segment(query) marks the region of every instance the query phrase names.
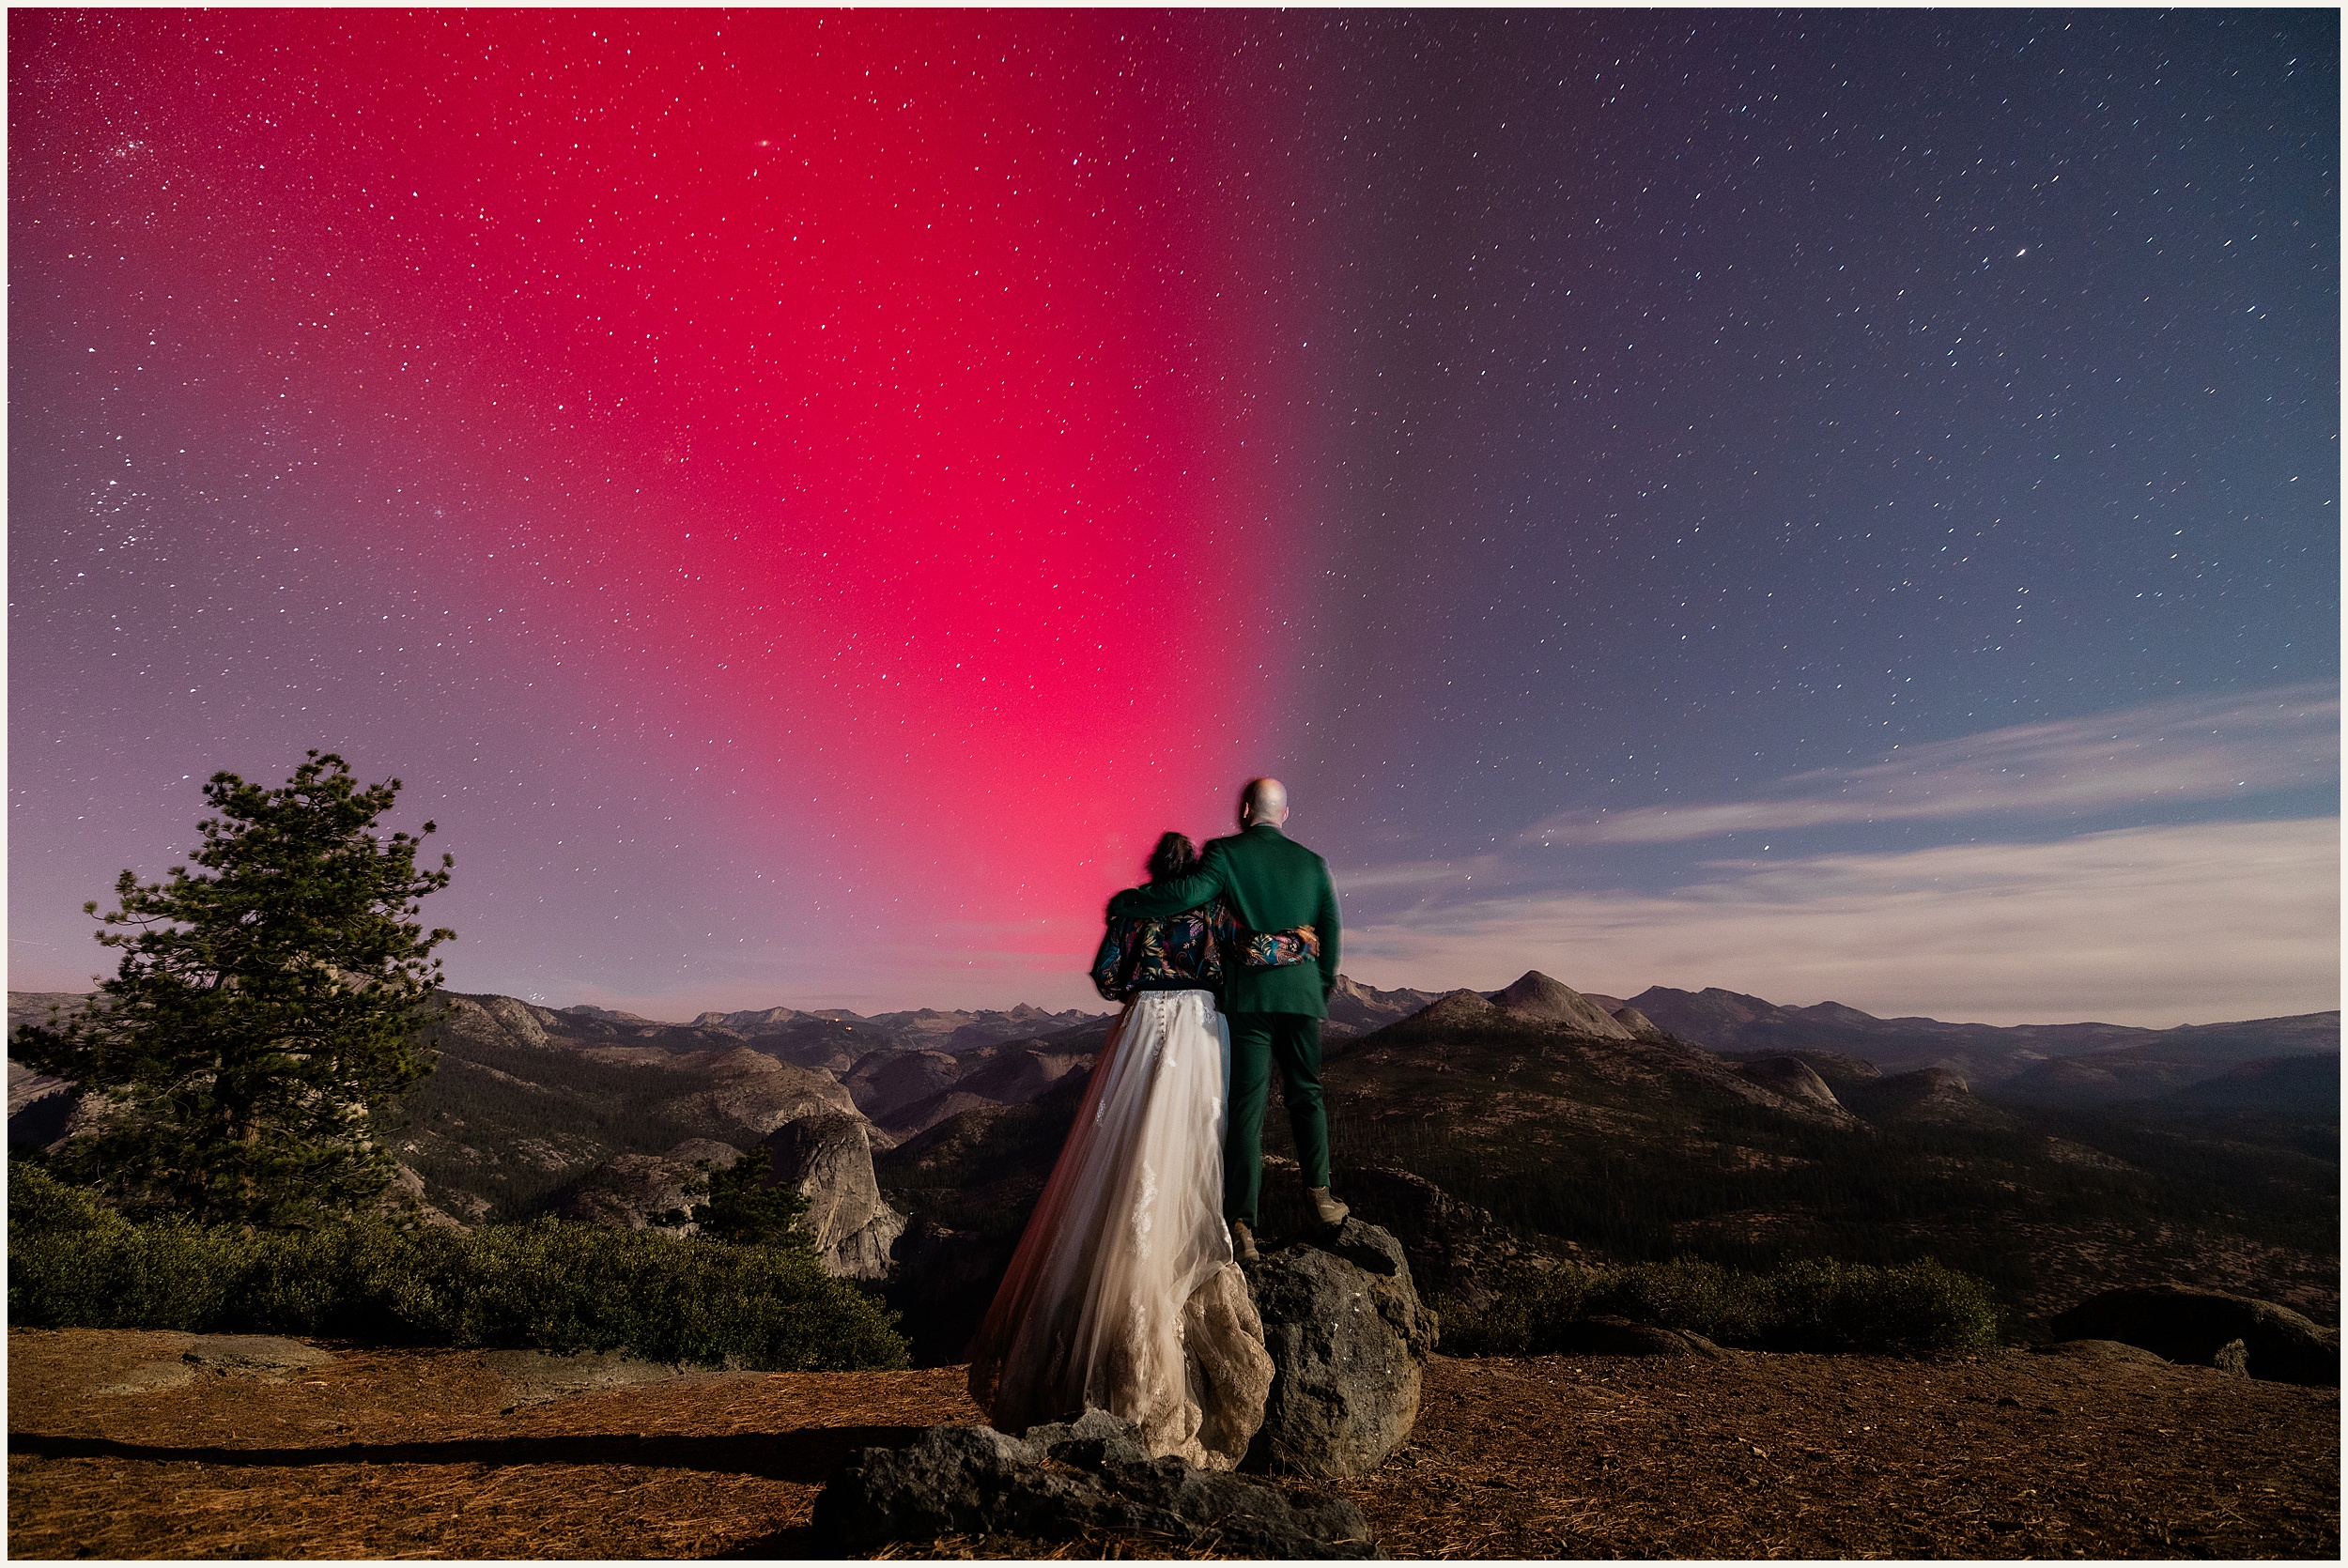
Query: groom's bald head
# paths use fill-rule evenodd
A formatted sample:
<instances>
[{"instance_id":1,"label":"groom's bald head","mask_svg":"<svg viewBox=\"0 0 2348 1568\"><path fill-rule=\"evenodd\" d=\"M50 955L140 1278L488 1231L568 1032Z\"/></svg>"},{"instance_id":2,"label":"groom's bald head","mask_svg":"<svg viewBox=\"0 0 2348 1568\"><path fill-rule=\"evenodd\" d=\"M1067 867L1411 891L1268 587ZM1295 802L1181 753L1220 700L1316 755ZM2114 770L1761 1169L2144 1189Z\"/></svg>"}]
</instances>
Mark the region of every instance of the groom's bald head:
<instances>
[{"instance_id":1,"label":"groom's bald head","mask_svg":"<svg viewBox=\"0 0 2348 1568\"><path fill-rule=\"evenodd\" d=\"M1244 789L1240 803L1239 821L1243 828L1258 824L1278 825L1285 821L1289 810L1286 788L1277 778L1259 777L1249 781Z\"/></svg>"}]
</instances>

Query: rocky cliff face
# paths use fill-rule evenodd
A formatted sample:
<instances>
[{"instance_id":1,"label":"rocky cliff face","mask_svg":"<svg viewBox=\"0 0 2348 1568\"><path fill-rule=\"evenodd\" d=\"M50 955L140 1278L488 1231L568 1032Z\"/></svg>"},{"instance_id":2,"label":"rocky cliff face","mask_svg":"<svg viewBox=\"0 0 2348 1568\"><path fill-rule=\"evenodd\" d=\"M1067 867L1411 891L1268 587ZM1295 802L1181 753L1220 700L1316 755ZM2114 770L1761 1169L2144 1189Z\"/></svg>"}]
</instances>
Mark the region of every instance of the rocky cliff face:
<instances>
[{"instance_id":1,"label":"rocky cliff face","mask_svg":"<svg viewBox=\"0 0 2348 1568\"><path fill-rule=\"evenodd\" d=\"M808 1114L779 1126L763 1142L771 1154L772 1182L790 1185L807 1196L810 1205L802 1223L811 1233L819 1258L829 1272L844 1278L879 1281L890 1271L892 1248L905 1228L906 1219L885 1202L877 1185L867 1123L860 1115L832 1113Z\"/></svg>"},{"instance_id":2,"label":"rocky cliff face","mask_svg":"<svg viewBox=\"0 0 2348 1568\"><path fill-rule=\"evenodd\" d=\"M1327 1002L1328 1016L1323 1026L1323 1039L1332 1040L1348 1038L1366 1034L1409 1017L1437 999L1443 993L1402 989L1383 991L1362 984L1340 973Z\"/></svg>"},{"instance_id":3,"label":"rocky cliff face","mask_svg":"<svg viewBox=\"0 0 2348 1568\"><path fill-rule=\"evenodd\" d=\"M745 1046L734 1050L672 1057L673 1070L704 1085L676 1099L671 1113L738 1130L754 1141L793 1121L814 1114L832 1113L863 1119L847 1089L828 1073L790 1064Z\"/></svg>"},{"instance_id":4,"label":"rocky cliff face","mask_svg":"<svg viewBox=\"0 0 2348 1568\"><path fill-rule=\"evenodd\" d=\"M878 1280L890 1271L892 1248L905 1222L882 1198L873 1175L873 1154L864 1119L851 1113L818 1108L781 1123L759 1140L771 1155L767 1186L790 1186L809 1200L802 1224L826 1271L844 1278ZM623 1228L660 1228L676 1235L692 1234L692 1225L662 1225L661 1219L696 1202L686 1190L703 1176L702 1164L729 1169L742 1157L742 1148L715 1139L690 1139L659 1155L621 1153L604 1161L564 1191L553 1210L566 1220Z\"/></svg>"}]
</instances>

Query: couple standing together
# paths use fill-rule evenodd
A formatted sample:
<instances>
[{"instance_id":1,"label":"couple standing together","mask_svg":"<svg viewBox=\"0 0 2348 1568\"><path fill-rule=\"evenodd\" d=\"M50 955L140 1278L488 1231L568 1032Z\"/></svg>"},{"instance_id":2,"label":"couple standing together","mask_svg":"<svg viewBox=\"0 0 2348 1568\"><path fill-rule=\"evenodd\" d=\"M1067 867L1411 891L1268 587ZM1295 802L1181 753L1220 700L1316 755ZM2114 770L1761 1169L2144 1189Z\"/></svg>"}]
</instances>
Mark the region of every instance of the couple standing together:
<instances>
[{"instance_id":1,"label":"couple standing together","mask_svg":"<svg viewBox=\"0 0 2348 1568\"><path fill-rule=\"evenodd\" d=\"M1341 1224L1348 1210L1329 1193L1329 1145L1320 1081L1320 1027L1338 968L1338 917L1327 863L1283 834L1287 792L1276 779L1257 778L1242 793L1239 834L1211 841L1201 859L1177 833L1160 839L1147 884L1116 895L1093 979L1104 994L1127 1004L1100 1054L1074 1123L971 1349L970 1391L998 1429L1013 1432L1098 1407L1135 1422L1149 1450L1216 1469L1235 1467L1261 1422L1273 1368L1241 1264L1255 1262L1261 1131L1272 1069L1276 1064L1311 1205L1323 1226Z\"/></svg>"}]
</instances>

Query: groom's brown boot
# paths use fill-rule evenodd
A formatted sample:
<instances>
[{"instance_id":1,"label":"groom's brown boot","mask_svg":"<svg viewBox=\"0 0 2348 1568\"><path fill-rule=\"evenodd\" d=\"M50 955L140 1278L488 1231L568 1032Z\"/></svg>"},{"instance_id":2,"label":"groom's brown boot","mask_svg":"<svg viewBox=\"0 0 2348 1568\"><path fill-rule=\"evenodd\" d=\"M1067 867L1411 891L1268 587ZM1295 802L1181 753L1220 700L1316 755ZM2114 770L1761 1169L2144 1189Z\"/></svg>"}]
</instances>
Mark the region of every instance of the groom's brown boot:
<instances>
[{"instance_id":1,"label":"groom's brown boot","mask_svg":"<svg viewBox=\"0 0 2348 1568\"><path fill-rule=\"evenodd\" d=\"M1349 1207L1332 1196L1328 1188L1307 1189L1306 1196L1321 1225L1333 1231L1341 1226L1351 1212Z\"/></svg>"},{"instance_id":2,"label":"groom's brown boot","mask_svg":"<svg viewBox=\"0 0 2348 1568\"><path fill-rule=\"evenodd\" d=\"M1260 1261L1260 1255L1250 1228L1245 1222L1234 1220L1228 1222L1232 1242L1235 1260L1242 1264L1254 1264Z\"/></svg>"}]
</instances>

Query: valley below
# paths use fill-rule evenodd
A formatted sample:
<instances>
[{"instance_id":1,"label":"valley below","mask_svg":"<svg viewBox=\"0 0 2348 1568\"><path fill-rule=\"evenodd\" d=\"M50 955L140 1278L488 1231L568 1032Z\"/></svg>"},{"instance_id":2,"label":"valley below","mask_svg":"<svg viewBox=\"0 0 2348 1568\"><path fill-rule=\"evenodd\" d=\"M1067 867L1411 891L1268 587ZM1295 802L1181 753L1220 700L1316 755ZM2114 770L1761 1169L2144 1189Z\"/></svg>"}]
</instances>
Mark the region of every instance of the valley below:
<instances>
[{"instance_id":1,"label":"valley below","mask_svg":"<svg viewBox=\"0 0 2348 1568\"><path fill-rule=\"evenodd\" d=\"M1404 1241L1422 1289L1448 1314L1471 1314L1524 1268L1691 1256L1751 1269L1818 1255L1880 1266L1928 1256L1988 1281L2010 1311L2009 1338L2043 1337L2043 1320L2103 1288L2166 1282L2261 1298L2338 1324L2339 1013L2152 1031L2099 1024L1999 1027L1875 1017L1831 1003L1793 1009L1738 993L1653 989L1629 1000L1582 992L1536 971L1498 992L1381 991L1341 979L1323 1036L1338 1191ZM957 1360L1055 1157L1115 1015L1076 1011L710 1012L676 1024L592 1007L547 1008L504 996L439 994L421 1033L437 1064L378 1135L401 1167L394 1201L427 1222L463 1227L542 1216L643 1227L680 1208L700 1168L765 1146L777 1179L809 1194L808 1226L827 1269L886 1293L923 1363ZM91 1115L70 1085L11 1067L10 1145L20 1152L62 1145ZM1267 1117L1266 1234L1303 1222L1284 1115ZM12 1027L85 999L11 992Z\"/></svg>"}]
</instances>

